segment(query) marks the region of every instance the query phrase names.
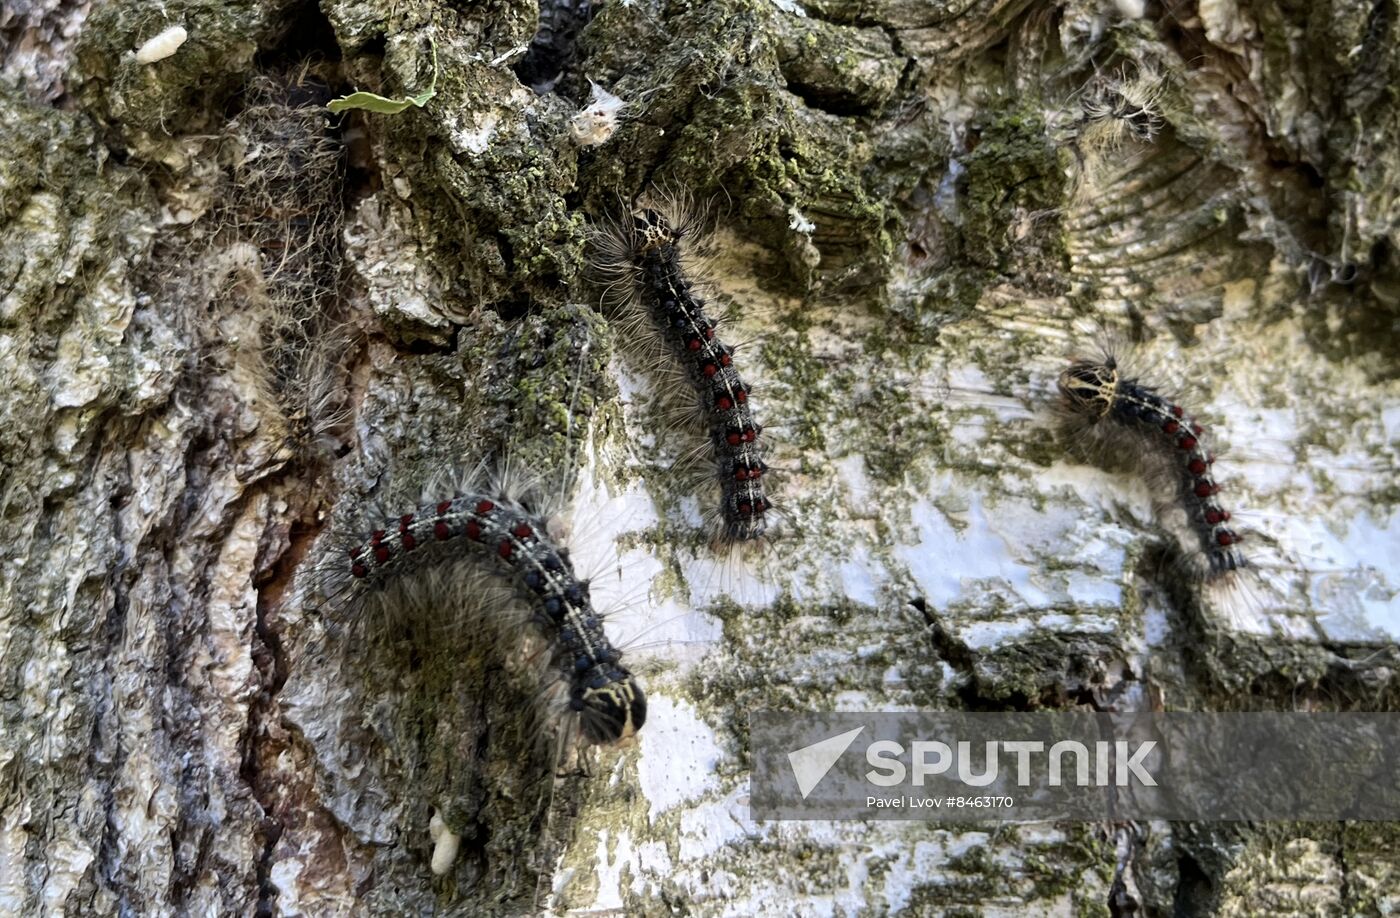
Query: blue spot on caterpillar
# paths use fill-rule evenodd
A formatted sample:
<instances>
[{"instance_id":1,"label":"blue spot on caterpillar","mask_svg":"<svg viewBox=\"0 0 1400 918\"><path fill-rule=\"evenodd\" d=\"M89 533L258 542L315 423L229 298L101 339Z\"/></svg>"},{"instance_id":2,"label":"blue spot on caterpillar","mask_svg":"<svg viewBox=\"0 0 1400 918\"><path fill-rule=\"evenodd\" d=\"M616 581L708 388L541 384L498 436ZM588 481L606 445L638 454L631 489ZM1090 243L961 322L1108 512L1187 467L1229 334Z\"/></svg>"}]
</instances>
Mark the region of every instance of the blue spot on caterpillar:
<instances>
[{"instance_id":1,"label":"blue spot on caterpillar","mask_svg":"<svg viewBox=\"0 0 1400 918\"><path fill-rule=\"evenodd\" d=\"M1203 575L1207 580L1246 566L1246 559L1237 547L1242 537L1228 525L1232 515L1216 500L1220 489L1210 471L1215 459L1205 446L1205 429L1184 413L1183 409L1147 386L1120 374L1116 360L1110 355L1093 360L1076 360L1060 374L1057 386L1068 418L1101 436L1115 428L1140 439L1141 448L1153 452L1161 465L1173 470L1177 497L1198 540L1207 563Z\"/></svg>"},{"instance_id":2,"label":"blue spot on caterpillar","mask_svg":"<svg viewBox=\"0 0 1400 918\"><path fill-rule=\"evenodd\" d=\"M576 576L566 552L553 545L544 522L516 503L476 492L423 506L368 534L350 549L343 565L357 588L371 588L412 567L420 556L441 557L447 547L463 545L487 557L531 602L537 623L556 644L556 657L569 689L570 708L579 714L583 735L594 744L614 743L630 737L646 723L646 697L632 674L621 662L621 653L610 643L591 604L587 583Z\"/></svg>"},{"instance_id":3,"label":"blue spot on caterpillar","mask_svg":"<svg viewBox=\"0 0 1400 918\"><path fill-rule=\"evenodd\" d=\"M734 365L734 349L716 337L717 322L708 315L682 260L682 242L688 232L688 224L647 207L595 235L596 263L612 299L645 313L646 322L680 366L695 393L708 430L710 445L721 489L719 538L732 543L759 540L768 532L767 512L773 508L763 483L769 468L763 459L762 428L753 415L749 388Z\"/></svg>"}]
</instances>

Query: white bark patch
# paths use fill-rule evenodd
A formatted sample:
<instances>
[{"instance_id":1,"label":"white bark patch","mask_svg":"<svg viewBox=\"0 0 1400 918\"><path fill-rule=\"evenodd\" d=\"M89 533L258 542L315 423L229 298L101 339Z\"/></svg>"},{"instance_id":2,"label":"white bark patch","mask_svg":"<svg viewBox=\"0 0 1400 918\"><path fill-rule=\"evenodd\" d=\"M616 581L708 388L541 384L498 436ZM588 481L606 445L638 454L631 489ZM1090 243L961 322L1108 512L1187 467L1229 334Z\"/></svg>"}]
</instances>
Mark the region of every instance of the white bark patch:
<instances>
[{"instance_id":1,"label":"white bark patch","mask_svg":"<svg viewBox=\"0 0 1400 918\"><path fill-rule=\"evenodd\" d=\"M456 152L467 152L479 156L486 151L497 131L501 116L499 112L488 112L477 117L475 126L471 129L462 129L451 135Z\"/></svg>"},{"instance_id":2,"label":"white bark patch","mask_svg":"<svg viewBox=\"0 0 1400 918\"><path fill-rule=\"evenodd\" d=\"M713 732L700 718L693 705L653 693L649 701L649 719L646 729L640 732L641 754L638 764L638 777L649 804L649 817L652 823L663 813L720 788L715 770L723 755Z\"/></svg>"},{"instance_id":3,"label":"white bark patch","mask_svg":"<svg viewBox=\"0 0 1400 918\"><path fill-rule=\"evenodd\" d=\"M184 44L188 37L187 29L177 25L168 28L143 43L135 52L137 64L151 64L170 57Z\"/></svg>"}]
</instances>

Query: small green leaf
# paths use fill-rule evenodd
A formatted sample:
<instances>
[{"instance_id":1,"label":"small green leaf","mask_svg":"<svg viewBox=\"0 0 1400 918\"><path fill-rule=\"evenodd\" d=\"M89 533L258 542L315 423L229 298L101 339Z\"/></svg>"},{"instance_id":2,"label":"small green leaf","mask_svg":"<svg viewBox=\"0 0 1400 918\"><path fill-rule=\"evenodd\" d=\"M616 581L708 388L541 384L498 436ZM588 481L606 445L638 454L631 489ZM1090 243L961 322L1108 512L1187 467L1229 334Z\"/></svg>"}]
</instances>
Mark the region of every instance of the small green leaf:
<instances>
[{"instance_id":1,"label":"small green leaf","mask_svg":"<svg viewBox=\"0 0 1400 918\"><path fill-rule=\"evenodd\" d=\"M430 40L433 73L428 88L420 93L397 99L392 99L369 92L356 92L330 101L327 106L333 114L354 109L360 109L380 114L399 114L411 105L421 108L435 95L438 66L435 43Z\"/></svg>"},{"instance_id":2,"label":"small green leaf","mask_svg":"<svg viewBox=\"0 0 1400 918\"><path fill-rule=\"evenodd\" d=\"M396 114L409 107L411 99L393 100L370 92L356 92L345 96L337 98L328 103L327 107L333 114L353 109L360 109L381 114Z\"/></svg>"}]
</instances>

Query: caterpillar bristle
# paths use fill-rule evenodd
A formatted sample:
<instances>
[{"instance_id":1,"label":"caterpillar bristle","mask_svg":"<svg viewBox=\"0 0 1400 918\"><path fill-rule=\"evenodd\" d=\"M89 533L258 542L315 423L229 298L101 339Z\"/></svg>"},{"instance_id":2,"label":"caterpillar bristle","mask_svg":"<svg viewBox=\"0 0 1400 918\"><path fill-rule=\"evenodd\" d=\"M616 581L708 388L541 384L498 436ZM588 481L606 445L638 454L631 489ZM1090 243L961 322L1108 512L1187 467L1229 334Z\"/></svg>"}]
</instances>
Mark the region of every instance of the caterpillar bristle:
<instances>
[{"instance_id":1,"label":"caterpillar bristle","mask_svg":"<svg viewBox=\"0 0 1400 918\"><path fill-rule=\"evenodd\" d=\"M1138 471L1152 482L1160 523L1172 533L1183 560L1181 567L1198 584L1223 578L1248 565L1239 547L1243 535L1230 525L1232 516L1215 498L1221 490L1212 470L1216 457L1206 446L1206 428L1187 415L1177 399L1166 397L1123 367L1114 351L1107 351L1074 360L1060 375L1058 409L1064 440L1082 456Z\"/></svg>"},{"instance_id":2,"label":"caterpillar bristle","mask_svg":"<svg viewBox=\"0 0 1400 918\"><path fill-rule=\"evenodd\" d=\"M226 189L210 216L214 295L239 298L239 308L226 311L240 324L224 335L256 401L278 405L277 422L297 451L308 457L334 453L338 433L347 427L353 409L346 403L345 366L359 333L336 309L340 268L339 229L342 219L343 150L341 140L321 104L329 98L329 88L316 80L309 62L287 73L263 73L251 79L245 91L245 107L228 127L227 156L233 161L226 175Z\"/></svg>"},{"instance_id":3,"label":"caterpillar bristle","mask_svg":"<svg viewBox=\"0 0 1400 918\"><path fill-rule=\"evenodd\" d=\"M512 634L523 630L546 642L553 667L567 676L571 710L584 720L583 733L592 742L613 742L628 737L645 722L645 696L608 640L590 598L588 582L577 578L566 550L549 534L549 521L536 510L548 502L549 489L541 488L539 478L502 461L465 476L473 482L485 476L503 491L467 491L424 504L407 513L379 517L378 527L351 538L346 535L359 527L347 522L334 527L323 559L310 576L309 591L342 620L383 633L417 628L434 641L489 631L509 646Z\"/></svg>"},{"instance_id":4,"label":"caterpillar bristle","mask_svg":"<svg viewBox=\"0 0 1400 918\"><path fill-rule=\"evenodd\" d=\"M763 607L776 602L783 590L778 555L780 542L766 533L763 537L747 541L734 541L725 537L720 528L723 524L716 513L712 513L707 525L705 538L696 549L698 553L687 569L691 603L700 609L718 602L735 604L741 607ZM773 529L780 528L781 522L774 522Z\"/></svg>"},{"instance_id":5,"label":"caterpillar bristle","mask_svg":"<svg viewBox=\"0 0 1400 918\"><path fill-rule=\"evenodd\" d=\"M748 403L753 388L740 377L734 365L735 350L715 335L719 322L706 311L707 299L696 293L698 282L689 257L688 240L705 221L705 208L697 208L688 191L657 185L640 198L638 207L626 218L601 221L595 227L592 265L595 282L603 291L604 306L627 331L629 344L653 355L647 362L657 368L657 353L666 354L681 376L665 370L668 392L683 391L676 383L682 380L695 399L687 410L679 398L663 405L662 413L674 422L686 416L704 426L709 439L720 492L720 508L726 522L720 530L726 539L742 541L760 538L766 531L765 515L772 504L761 481L766 472L759 426Z\"/></svg>"}]
</instances>

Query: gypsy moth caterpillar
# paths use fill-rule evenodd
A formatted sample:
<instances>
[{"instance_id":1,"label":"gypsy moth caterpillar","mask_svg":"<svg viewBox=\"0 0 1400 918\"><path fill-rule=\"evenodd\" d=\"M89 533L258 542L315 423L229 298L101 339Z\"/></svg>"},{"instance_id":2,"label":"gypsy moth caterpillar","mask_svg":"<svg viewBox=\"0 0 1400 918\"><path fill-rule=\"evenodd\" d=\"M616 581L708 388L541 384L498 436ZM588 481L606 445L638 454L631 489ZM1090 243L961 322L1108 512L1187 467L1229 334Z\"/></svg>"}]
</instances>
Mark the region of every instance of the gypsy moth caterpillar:
<instances>
[{"instance_id":1,"label":"gypsy moth caterpillar","mask_svg":"<svg viewBox=\"0 0 1400 918\"><path fill-rule=\"evenodd\" d=\"M1242 537L1230 526L1231 514L1217 499L1221 489L1211 473L1215 458L1206 445L1206 430L1181 408L1151 387L1119 372L1117 360L1109 353L1092 358L1075 360L1061 374L1057 383L1070 440L1096 439L1106 448L1121 448L1137 456L1144 468L1163 475L1174 487L1174 498L1199 542L1199 553L1206 564L1196 572L1204 579L1212 579L1246 566L1246 560L1238 546Z\"/></svg>"},{"instance_id":2,"label":"gypsy moth caterpillar","mask_svg":"<svg viewBox=\"0 0 1400 918\"><path fill-rule=\"evenodd\" d=\"M998 425L1019 424L1041 429L1077 459L1114 471L1130 471L1146 484L1155 525L1167 536L1170 549L1165 556L1189 583L1218 586L1231 578L1226 576L1247 566L1231 511L1222 506L1214 470L1216 457L1209 445L1205 426L1189 415L1180 403L1126 369L1108 333L1100 333L1098 351L1086 356L1029 355L1007 370L1011 379L998 385L979 373L950 374L949 382L937 390L936 397L954 409L963 405L961 416L988 420L987 410ZM1035 438L1035 434L1017 434L1018 439ZM1084 351L1071 344L1065 352Z\"/></svg>"},{"instance_id":3,"label":"gypsy moth caterpillar","mask_svg":"<svg viewBox=\"0 0 1400 918\"><path fill-rule=\"evenodd\" d=\"M1096 152L1110 152L1130 138L1141 143L1151 143L1166 125L1161 103L1166 86L1165 78L1152 67L1144 67L1132 73L1123 68L1115 76L1096 80L1081 103L1083 116L1079 127L1079 141L1085 149Z\"/></svg>"},{"instance_id":4,"label":"gypsy moth caterpillar","mask_svg":"<svg viewBox=\"0 0 1400 918\"><path fill-rule=\"evenodd\" d=\"M1248 566L1216 575L1202 540L1203 522L1193 522L1181 492L1184 457L1170 436L1159 430L1112 429L1107 419L1097 431L1060 403L1059 377L1075 360L1057 353L1031 353L989 379L979 368L949 367L942 372L945 382L930 388L920 400L921 409L937 417L956 445L947 452L952 461L995 462L998 450L1033 459L1023 472L1033 479L1048 474L1055 482L1072 481L1081 498L1098 504L1116 523L1128 518L1135 529L1147 522L1163 536L1162 546L1143 553L1145 575L1183 602L1199 603L1235 623L1235 630L1266 628L1311 612L1336 617L1338 609L1360 604L1367 589L1390 589L1364 555L1343 545L1330 531L1335 512L1319 517L1315 512L1318 489L1328 488L1330 508L1366 507L1371 495L1388 487L1387 466L1365 453L1386 436L1380 420L1369 420L1321 443L1310 434L1318 409L1306 404L1282 408L1261 406L1245 372L1236 372L1225 389L1212 395L1210 415L1221 420L1210 443L1221 463L1206 467L1213 473L1223 466L1248 489L1251 509L1233 512L1225 527L1248 540ZM1139 485L1121 493L1104 492L1058 464L1063 452L1104 471L1125 473ZM1088 361L1096 364L1113 357L1120 378L1175 376L1166 366L1161 373L1142 367L1146 354L1126 355L1111 347ZM1172 351L1170 365L1182 366L1181 354ZM1150 386L1164 399L1168 390ZM1193 401L1168 402L1189 407Z\"/></svg>"},{"instance_id":5,"label":"gypsy moth caterpillar","mask_svg":"<svg viewBox=\"0 0 1400 918\"><path fill-rule=\"evenodd\" d=\"M593 744L616 743L633 735L646 721L646 701L644 692L604 632L601 619L593 607L587 582L576 575L567 550L557 545L548 519L526 498L514 497L507 487L464 492L424 504L385 522L347 544L340 562L327 566L322 572L323 592L336 605L351 605L397 579L471 555L504 581L531 607L535 626L548 643L550 659L568 687L568 708L578 715L583 736ZM503 621L475 623L477 627L501 627Z\"/></svg>"},{"instance_id":6,"label":"gypsy moth caterpillar","mask_svg":"<svg viewBox=\"0 0 1400 918\"><path fill-rule=\"evenodd\" d=\"M756 541L768 534L768 513L773 506L765 487L766 464L760 426L750 403L751 387L742 380L734 361L736 349L717 337L718 321L709 314L683 250L685 240L693 233L699 221L682 197L662 193L618 221L605 223L595 229L593 270L604 291L604 304L623 325L623 339L631 343L654 341L660 344L695 395L694 406L707 432L707 444L720 490L718 541L731 544Z\"/></svg>"}]
</instances>

